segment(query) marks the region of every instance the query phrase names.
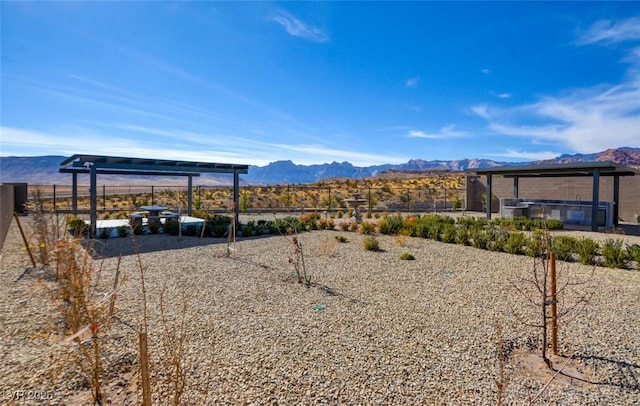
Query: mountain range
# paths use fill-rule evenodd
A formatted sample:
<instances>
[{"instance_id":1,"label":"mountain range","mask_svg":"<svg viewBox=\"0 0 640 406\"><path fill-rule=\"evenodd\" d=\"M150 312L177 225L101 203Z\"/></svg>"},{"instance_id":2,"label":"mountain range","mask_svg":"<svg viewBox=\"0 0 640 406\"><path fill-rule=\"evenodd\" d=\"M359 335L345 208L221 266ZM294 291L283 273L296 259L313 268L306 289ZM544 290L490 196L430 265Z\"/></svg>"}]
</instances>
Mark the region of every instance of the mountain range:
<instances>
[{"instance_id":1,"label":"mountain range","mask_svg":"<svg viewBox=\"0 0 640 406\"><path fill-rule=\"evenodd\" d=\"M467 169L483 168L510 165L526 165L568 163L602 161L609 161L628 166L640 166L640 148L622 147L589 154L562 155L553 159L529 162L502 162L484 159L440 160L427 161L419 159L412 159L405 163L394 165L390 164L358 167L348 162L336 162L313 165L298 165L290 161L277 161L264 166L250 166L248 174L241 176L241 183L248 184L311 183L330 178L344 178L359 179L375 176L388 171L408 172L423 171L463 171ZM61 162L68 157L62 156L46 156L24 157L0 157L0 183L23 182L36 185L57 184L71 184L70 175L57 172ZM106 184L119 184L131 185L143 183L147 184L152 183L168 185L175 184L184 184L184 179L153 176L135 176L101 175L99 181ZM232 180L229 175L204 174L194 180L194 184L212 186L230 184Z\"/></svg>"}]
</instances>

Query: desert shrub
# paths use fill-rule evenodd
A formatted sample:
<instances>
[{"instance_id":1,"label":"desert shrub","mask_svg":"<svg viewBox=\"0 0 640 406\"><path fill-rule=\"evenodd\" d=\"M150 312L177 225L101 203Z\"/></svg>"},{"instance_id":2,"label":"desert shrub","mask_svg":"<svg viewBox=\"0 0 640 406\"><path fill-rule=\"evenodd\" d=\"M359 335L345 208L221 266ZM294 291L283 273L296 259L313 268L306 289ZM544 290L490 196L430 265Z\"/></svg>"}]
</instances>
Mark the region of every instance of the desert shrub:
<instances>
[{"instance_id":1,"label":"desert shrub","mask_svg":"<svg viewBox=\"0 0 640 406\"><path fill-rule=\"evenodd\" d=\"M535 226L533 220L527 217L523 216L518 216L513 218L513 229L515 230L528 231L532 230Z\"/></svg>"},{"instance_id":2,"label":"desert shrub","mask_svg":"<svg viewBox=\"0 0 640 406\"><path fill-rule=\"evenodd\" d=\"M507 242L509 237L509 232L500 228L492 227L493 228L486 229L485 232L487 240L486 245L486 249L493 251L504 251Z\"/></svg>"},{"instance_id":3,"label":"desert shrub","mask_svg":"<svg viewBox=\"0 0 640 406\"><path fill-rule=\"evenodd\" d=\"M321 217L320 213L316 212L312 212L310 213L305 213L301 215L300 216L300 220L303 222L310 222L319 220Z\"/></svg>"},{"instance_id":4,"label":"desert shrub","mask_svg":"<svg viewBox=\"0 0 640 406\"><path fill-rule=\"evenodd\" d=\"M269 224L269 229L272 234L287 234L291 232L300 232L305 231L305 224L302 223L298 217L288 216L281 219L278 219L270 223Z\"/></svg>"},{"instance_id":5,"label":"desert shrub","mask_svg":"<svg viewBox=\"0 0 640 406\"><path fill-rule=\"evenodd\" d=\"M349 225L349 230L355 232L360 228L360 226L357 222L353 221L351 221L347 224Z\"/></svg>"},{"instance_id":6,"label":"desert shrub","mask_svg":"<svg viewBox=\"0 0 640 406\"><path fill-rule=\"evenodd\" d=\"M342 231L349 231L350 227L349 223L345 221L344 221L340 223L339 226Z\"/></svg>"},{"instance_id":7,"label":"desert shrub","mask_svg":"<svg viewBox=\"0 0 640 406\"><path fill-rule=\"evenodd\" d=\"M375 251L379 250L379 243L377 239L373 236L368 236L370 237L366 237L363 241L363 246L365 250L371 251Z\"/></svg>"},{"instance_id":8,"label":"desert shrub","mask_svg":"<svg viewBox=\"0 0 640 406\"><path fill-rule=\"evenodd\" d=\"M552 237L550 243L550 250L555 253L557 258L560 260L570 262L573 260L573 254L575 251L575 246L577 239L573 237L565 236L559 236L557 237Z\"/></svg>"},{"instance_id":9,"label":"desert shrub","mask_svg":"<svg viewBox=\"0 0 640 406\"><path fill-rule=\"evenodd\" d=\"M626 247L628 248L627 249L628 257L632 260L636 262L636 269L640 270L640 244L631 244Z\"/></svg>"},{"instance_id":10,"label":"desert shrub","mask_svg":"<svg viewBox=\"0 0 640 406\"><path fill-rule=\"evenodd\" d=\"M546 228L549 230L559 230L563 229L563 225L564 226L562 221L557 219L548 219L544 222L546 223ZM542 227L537 227L540 228Z\"/></svg>"},{"instance_id":11,"label":"desert shrub","mask_svg":"<svg viewBox=\"0 0 640 406\"><path fill-rule=\"evenodd\" d=\"M629 258L626 250L623 244L622 240L607 239L603 245L602 250L603 262L605 266L612 268L626 268L629 262Z\"/></svg>"},{"instance_id":12,"label":"desert shrub","mask_svg":"<svg viewBox=\"0 0 640 406\"><path fill-rule=\"evenodd\" d=\"M125 225L118 227L118 236L121 237L126 237L128 236L130 231L130 227Z\"/></svg>"},{"instance_id":13,"label":"desert shrub","mask_svg":"<svg viewBox=\"0 0 640 406\"><path fill-rule=\"evenodd\" d=\"M508 253L518 255L522 254L526 252L528 240L526 235L521 232L513 232L509 234L504 246L504 251Z\"/></svg>"},{"instance_id":14,"label":"desert shrub","mask_svg":"<svg viewBox=\"0 0 640 406\"><path fill-rule=\"evenodd\" d=\"M241 224L240 228L240 232L241 232L243 237L249 237L253 235L254 231L254 224L251 222L250 222L246 224Z\"/></svg>"},{"instance_id":15,"label":"desert shrub","mask_svg":"<svg viewBox=\"0 0 640 406\"><path fill-rule=\"evenodd\" d=\"M471 245L470 237L470 233L468 229L466 227L460 226L456 228L456 233L455 240L456 244L468 246L469 245Z\"/></svg>"},{"instance_id":16,"label":"desert shrub","mask_svg":"<svg viewBox=\"0 0 640 406\"><path fill-rule=\"evenodd\" d=\"M577 253L579 262L586 265L594 265L596 262L596 258L598 251L599 246L598 242L593 240L589 238L582 237L575 242L575 252Z\"/></svg>"},{"instance_id":17,"label":"desert shrub","mask_svg":"<svg viewBox=\"0 0 640 406\"><path fill-rule=\"evenodd\" d=\"M447 243L453 243L456 241L457 233L457 229L455 225L450 223L446 223L442 225L441 232L441 241Z\"/></svg>"},{"instance_id":18,"label":"desert shrub","mask_svg":"<svg viewBox=\"0 0 640 406\"><path fill-rule=\"evenodd\" d=\"M366 235L373 234L375 231L375 225L369 222L362 222L364 223L360 224L360 232L363 234L368 234Z\"/></svg>"},{"instance_id":19,"label":"desert shrub","mask_svg":"<svg viewBox=\"0 0 640 406\"><path fill-rule=\"evenodd\" d=\"M77 237L87 236L89 233L89 227L88 223L87 225L84 220L78 217L74 216L67 217L67 225L70 233Z\"/></svg>"},{"instance_id":20,"label":"desert shrub","mask_svg":"<svg viewBox=\"0 0 640 406\"><path fill-rule=\"evenodd\" d=\"M401 215L391 215L382 218L378 224L378 229L381 234L392 235L398 234L400 230L404 225L404 220Z\"/></svg>"},{"instance_id":21,"label":"desert shrub","mask_svg":"<svg viewBox=\"0 0 640 406\"><path fill-rule=\"evenodd\" d=\"M318 220L318 228L321 229L333 230L335 226L334 220L330 218L328 219L322 219Z\"/></svg>"},{"instance_id":22,"label":"desert shrub","mask_svg":"<svg viewBox=\"0 0 640 406\"><path fill-rule=\"evenodd\" d=\"M224 216L214 215L209 218L206 223L205 227L205 235L210 236L217 238L223 237L227 232L232 219L230 217ZM266 226L267 222L263 220L261 224L263 228Z\"/></svg>"},{"instance_id":23,"label":"desert shrub","mask_svg":"<svg viewBox=\"0 0 640 406\"><path fill-rule=\"evenodd\" d=\"M486 249L489 241L489 236L485 230L481 228L472 228L470 233L471 235L471 245L476 248L482 249Z\"/></svg>"},{"instance_id":24,"label":"desert shrub","mask_svg":"<svg viewBox=\"0 0 640 406\"><path fill-rule=\"evenodd\" d=\"M546 236L543 230L535 230L526 243L526 255L533 257L541 257L547 248L544 240Z\"/></svg>"},{"instance_id":25,"label":"desert shrub","mask_svg":"<svg viewBox=\"0 0 640 406\"><path fill-rule=\"evenodd\" d=\"M336 235L335 237L336 241L341 242L339 243L344 243L348 242L348 238L342 235Z\"/></svg>"},{"instance_id":26,"label":"desert shrub","mask_svg":"<svg viewBox=\"0 0 640 406\"><path fill-rule=\"evenodd\" d=\"M435 241L440 241L440 236L442 225L441 223L437 222L430 222L428 226L428 236L429 238L434 240Z\"/></svg>"},{"instance_id":27,"label":"desert shrub","mask_svg":"<svg viewBox=\"0 0 640 406\"><path fill-rule=\"evenodd\" d=\"M474 217L462 216L457 219L456 223L462 226L469 228L481 228L489 224L489 221L484 217Z\"/></svg>"},{"instance_id":28,"label":"desert shrub","mask_svg":"<svg viewBox=\"0 0 640 406\"><path fill-rule=\"evenodd\" d=\"M415 257L411 254L407 252L403 252L400 256L400 259L403 260L415 260Z\"/></svg>"}]
</instances>

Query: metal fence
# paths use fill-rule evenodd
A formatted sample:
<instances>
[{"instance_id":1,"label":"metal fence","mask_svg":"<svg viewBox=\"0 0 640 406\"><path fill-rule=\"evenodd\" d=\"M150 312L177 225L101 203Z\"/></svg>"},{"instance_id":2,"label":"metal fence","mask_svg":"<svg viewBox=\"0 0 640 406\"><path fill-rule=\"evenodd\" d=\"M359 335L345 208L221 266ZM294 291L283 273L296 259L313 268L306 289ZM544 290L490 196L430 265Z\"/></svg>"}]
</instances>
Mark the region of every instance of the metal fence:
<instances>
[{"instance_id":1,"label":"metal fence","mask_svg":"<svg viewBox=\"0 0 640 406\"><path fill-rule=\"evenodd\" d=\"M367 185L359 185L354 181L347 185L339 186L300 185L294 184L240 187L240 212L343 211L350 210L346 200L357 198L365 200L360 210L373 212L388 211L441 211L465 209L465 189L427 188L372 187ZM97 207L98 211L131 211L145 205L159 205L184 210L187 206L187 187L181 186L99 185L97 193L98 198ZM224 212L229 210L233 202L233 190L231 186L195 186L192 191L193 209L213 212ZM72 187L68 185L29 185L29 197L32 202L37 200L43 209L54 211L66 211L72 209ZM90 209L88 186L78 186L77 199L77 208L81 211Z\"/></svg>"}]
</instances>

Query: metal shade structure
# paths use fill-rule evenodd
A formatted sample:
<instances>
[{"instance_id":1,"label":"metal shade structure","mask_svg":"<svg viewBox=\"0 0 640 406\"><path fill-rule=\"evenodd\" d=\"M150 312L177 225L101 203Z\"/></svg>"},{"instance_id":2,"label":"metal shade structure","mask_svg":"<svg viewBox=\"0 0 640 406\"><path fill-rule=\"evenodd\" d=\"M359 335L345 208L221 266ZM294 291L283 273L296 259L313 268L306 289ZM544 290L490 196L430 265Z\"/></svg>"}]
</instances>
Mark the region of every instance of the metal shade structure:
<instances>
[{"instance_id":1,"label":"metal shade structure","mask_svg":"<svg viewBox=\"0 0 640 406\"><path fill-rule=\"evenodd\" d=\"M591 226L592 231L598 231L598 217L600 176L608 176L613 177L614 222L617 226L618 218L619 190L619 177L624 176L634 176L640 172L635 169L609 161L600 162L594 162L563 164L508 166L486 168L470 169L465 172L487 176L487 201L486 208L487 218L491 219L492 189L492 179L493 175L509 178L513 178L513 197L518 199L518 178L537 177L592 177Z\"/></svg>"},{"instance_id":2,"label":"metal shade structure","mask_svg":"<svg viewBox=\"0 0 640 406\"><path fill-rule=\"evenodd\" d=\"M233 188L234 216L238 225L239 175L248 173L249 165L171 160L165 160L145 158L136 158L75 154L61 162L59 173L72 173L72 211L77 214L77 174L90 174L90 224L92 235L95 234L97 219L97 175L102 174L162 176L183 176L188 178L187 206L188 214L192 212L192 178L203 173L226 173L233 174Z\"/></svg>"}]
</instances>

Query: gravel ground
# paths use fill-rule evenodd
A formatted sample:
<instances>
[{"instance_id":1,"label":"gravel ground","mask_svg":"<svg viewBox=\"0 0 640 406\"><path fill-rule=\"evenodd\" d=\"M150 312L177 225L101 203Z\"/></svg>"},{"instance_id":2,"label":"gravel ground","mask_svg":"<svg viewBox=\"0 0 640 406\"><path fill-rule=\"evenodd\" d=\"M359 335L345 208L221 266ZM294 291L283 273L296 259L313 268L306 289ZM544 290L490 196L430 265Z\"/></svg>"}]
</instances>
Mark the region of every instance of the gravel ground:
<instances>
[{"instance_id":1,"label":"gravel ground","mask_svg":"<svg viewBox=\"0 0 640 406\"><path fill-rule=\"evenodd\" d=\"M570 287L566 296L570 304L580 292L590 294L587 306L560 325L559 353L575 357L570 362L584 380L558 378L543 390L548 379L531 365L521 368L517 354L540 348L540 331L524 324L537 322L538 308L530 308L516 287L524 288L533 268L533 259L420 239L377 236L381 250L373 253L362 248L363 234L333 231L315 231L299 235L311 287L296 283L290 259L294 246L280 235L236 241L230 258L225 258L226 240L156 235L137 237L141 255L132 255L132 239L111 239L97 246L106 258L92 265L106 285L112 282L121 252L120 269L124 277L117 294L117 320L103 329L101 351L106 373L104 379L109 404L137 404L141 402L137 331L142 324L143 303L138 259L145 269L153 404L171 404L175 388L171 385L166 348L171 336L184 332L182 362L186 379L182 404L415 404L454 405L498 403L499 353L504 352L504 404L525 404L534 399L537 404L582 405L640 405L640 272L558 263L558 272L574 281L587 280L584 284ZM55 288L50 271L33 268L20 278L30 264L14 222L0 257L0 388L5 402L16 404L89 404L91 399L86 381L74 360L79 345L65 342L58 307L49 290ZM399 260L402 252L414 254L415 261ZM338 233L350 239L345 244L334 241ZM501 326L501 345L497 338L497 323ZM628 242L640 242L639 237L625 237ZM163 323L160 310L166 310Z\"/></svg>"}]
</instances>

